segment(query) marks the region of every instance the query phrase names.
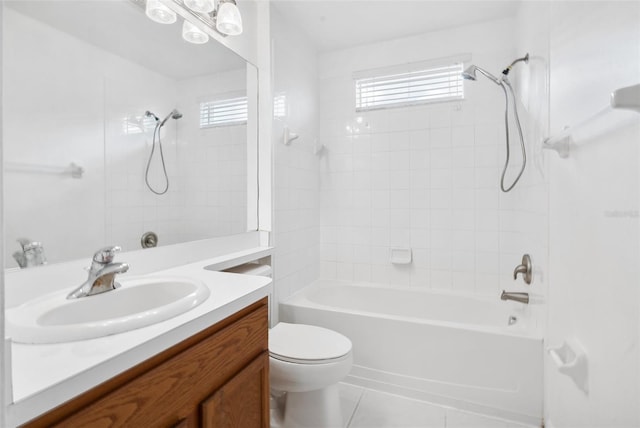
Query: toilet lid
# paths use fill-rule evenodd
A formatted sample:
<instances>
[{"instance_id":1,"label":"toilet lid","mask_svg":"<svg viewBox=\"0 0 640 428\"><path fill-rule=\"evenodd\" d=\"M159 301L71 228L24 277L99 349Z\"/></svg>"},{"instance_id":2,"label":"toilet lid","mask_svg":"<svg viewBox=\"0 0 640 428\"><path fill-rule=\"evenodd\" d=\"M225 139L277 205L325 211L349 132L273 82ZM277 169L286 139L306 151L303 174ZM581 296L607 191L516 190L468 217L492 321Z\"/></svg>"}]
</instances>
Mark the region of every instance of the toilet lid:
<instances>
[{"instance_id":1,"label":"toilet lid","mask_svg":"<svg viewBox=\"0 0 640 428\"><path fill-rule=\"evenodd\" d=\"M310 364L326 362L333 360L341 359L351 352L352 346L351 341L346 337L336 332L322 327L300 324L292 324L280 322L269 332L269 350L272 357L285 361Z\"/></svg>"}]
</instances>

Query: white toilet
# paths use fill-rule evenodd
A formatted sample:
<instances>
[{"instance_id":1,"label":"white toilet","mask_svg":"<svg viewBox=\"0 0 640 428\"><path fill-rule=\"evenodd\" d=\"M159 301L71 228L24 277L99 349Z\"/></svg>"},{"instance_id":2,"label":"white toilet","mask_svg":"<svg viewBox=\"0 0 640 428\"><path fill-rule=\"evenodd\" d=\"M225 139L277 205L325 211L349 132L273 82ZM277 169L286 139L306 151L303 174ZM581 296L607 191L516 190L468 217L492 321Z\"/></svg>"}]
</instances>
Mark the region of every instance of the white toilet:
<instances>
[{"instance_id":1,"label":"white toilet","mask_svg":"<svg viewBox=\"0 0 640 428\"><path fill-rule=\"evenodd\" d=\"M324 328L310 325L285 323L281 322L271 329L269 335L270 367L270 383L272 394L272 425L284 428L303 427L320 427L325 428L342 427L342 414L340 406L338 382L345 378L352 366L352 345L350 340L337 332Z\"/></svg>"}]
</instances>

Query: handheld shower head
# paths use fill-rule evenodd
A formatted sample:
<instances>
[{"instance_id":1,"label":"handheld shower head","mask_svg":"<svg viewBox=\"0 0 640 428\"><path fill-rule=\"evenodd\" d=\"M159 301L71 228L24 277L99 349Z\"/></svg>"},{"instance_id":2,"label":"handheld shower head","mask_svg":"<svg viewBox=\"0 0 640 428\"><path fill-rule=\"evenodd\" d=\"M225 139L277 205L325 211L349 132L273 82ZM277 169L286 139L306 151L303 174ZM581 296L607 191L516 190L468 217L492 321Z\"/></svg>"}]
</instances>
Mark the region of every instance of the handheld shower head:
<instances>
[{"instance_id":1,"label":"handheld shower head","mask_svg":"<svg viewBox=\"0 0 640 428\"><path fill-rule=\"evenodd\" d=\"M471 65L462 73L462 77L467 80L471 80L473 81L477 80L476 72L480 73L498 85L501 85L501 80L493 75L487 71L475 65Z\"/></svg>"},{"instance_id":2,"label":"handheld shower head","mask_svg":"<svg viewBox=\"0 0 640 428\"><path fill-rule=\"evenodd\" d=\"M468 80L475 81L477 77L476 76L476 66L474 65L470 65L462 74L462 78Z\"/></svg>"},{"instance_id":3,"label":"handheld shower head","mask_svg":"<svg viewBox=\"0 0 640 428\"><path fill-rule=\"evenodd\" d=\"M180 113L177 109L173 109L161 122L159 126L162 127L166 122L169 118L171 118L175 120L177 120L183 117L182 113Z\"/></svg>"},{"instance_id":4,"label":"handheld shower head","mask_svg":"<svg viewBox=\"0 0 640 428\"><path fill-rule=\"evenodd\" d=\"M514 65L520 62L529 63L529 54L527 53L524 57L516 59L506 68L502 72L499 78L477 66L471 65L460 74L463 79L475 81L477 78L477 71L502 88L505 98L505 122L506 144L506 161L502 173L500 183L500 187L503 192L509 192L517 183L521 177L526 166L526 153L524 139L518 113L515 94L507 76ZM519 135L522 154L522 166L517 176L510 186L505 186L505 177L509 164L510 159L509 112L509 97L508 93L510 93L513 103L513 110Z\"/></svg>"}]
</instances>

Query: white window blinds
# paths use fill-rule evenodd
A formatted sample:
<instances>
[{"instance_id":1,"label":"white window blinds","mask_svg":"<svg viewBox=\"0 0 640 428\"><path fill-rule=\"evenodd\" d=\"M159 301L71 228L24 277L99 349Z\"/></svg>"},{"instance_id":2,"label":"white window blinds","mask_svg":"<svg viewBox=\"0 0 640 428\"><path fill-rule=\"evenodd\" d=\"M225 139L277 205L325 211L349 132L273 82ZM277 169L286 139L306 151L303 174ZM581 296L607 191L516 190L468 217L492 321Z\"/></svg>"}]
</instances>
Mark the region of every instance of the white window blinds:
<instances>
[{"instance_id":1,"label":"white window blinds","mask_svg":"<svg viewBox=\"0 0 640 428\"><path fill-rule=\"evenodd\" d=\"M371 71L354 76L356 103L356 111L368 110L389 107L396 107L445 101L460 100L464 98L462 76L463 64L460 60L453 63L436 65L432 63L417 68L415 63L410 71L399 71L399 67Z\"/></svg>"},{"instance_id":2,"label":"white window blinds","mask_svg":"<svg viewBox=\"0 0 640 428\"><path fill-rule=\"evenodd\" d=\"M203 102L200 103L200 128L229 125L246 124L248 116L248 101L246 96L240 97L229 98Z\"/></svg>"}]
</instances>

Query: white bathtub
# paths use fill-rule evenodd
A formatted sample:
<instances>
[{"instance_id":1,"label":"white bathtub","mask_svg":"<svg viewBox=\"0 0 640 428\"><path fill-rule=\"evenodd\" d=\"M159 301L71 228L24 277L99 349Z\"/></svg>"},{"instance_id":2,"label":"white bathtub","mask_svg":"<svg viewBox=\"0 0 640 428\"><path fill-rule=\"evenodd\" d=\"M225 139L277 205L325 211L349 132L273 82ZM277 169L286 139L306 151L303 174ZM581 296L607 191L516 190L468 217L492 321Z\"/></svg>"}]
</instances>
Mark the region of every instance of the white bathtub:
<instances>
[{"instance_id":1,"label":"white bathtub","mask_svg":"<svg viewBox=\"0 0 640 428\"><path fill-rule=\"evenodd\" d=\"M521 310L516 303L502 301L498 298L486 299L460 294L329 280L320 280L280 304L280 321L306 323L330 328L349 337L353 341L354 367L347 381L355 384L467 410L539 425L542 417L542 339L532 335Z\"/></svg>"}]
</instances>

